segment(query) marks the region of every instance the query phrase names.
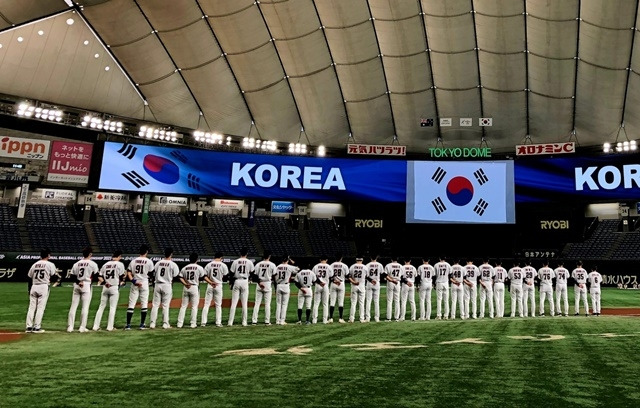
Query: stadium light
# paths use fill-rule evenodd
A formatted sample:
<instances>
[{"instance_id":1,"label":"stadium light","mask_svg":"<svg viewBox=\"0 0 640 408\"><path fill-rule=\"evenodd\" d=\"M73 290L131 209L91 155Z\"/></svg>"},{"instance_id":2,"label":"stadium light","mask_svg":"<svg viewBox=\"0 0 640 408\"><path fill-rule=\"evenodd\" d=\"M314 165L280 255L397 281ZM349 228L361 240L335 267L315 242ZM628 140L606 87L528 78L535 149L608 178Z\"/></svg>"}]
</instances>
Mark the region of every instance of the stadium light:
<instances>
[{"instance_id":1,"label":"stadium light","mask_svg":"<svg viewBox=\"0 0 640 408\"><path fill-rule=\"evenodd\" d=\"M326 149L324 145L319 145L316 152L317 156L322 157L324 157L326 154Z\"/></svg>"},{"instance_id":2,"label":"stadium light","mask_svg":"<svg viewBox=\"0 0 640 408\"><path fill-rule=\"evenodd\" d=\"M294 154L303 155L307 153L307 148L306 144L296 143L290 143L289 146L289 150L288 148L289 153Z\"/></svg>"},{"instance_id":3,"label":"stadium light","mask_svg":"<svg viewBox=\"0 0 640 408\"><path fill-rule=\"evenodd\" d=\"M193 134L195 141L204 143L209 144L217 144L219 145L223 143L223 135L214 132L214 133L195 130Z\"/></svg>"}]
</instances>

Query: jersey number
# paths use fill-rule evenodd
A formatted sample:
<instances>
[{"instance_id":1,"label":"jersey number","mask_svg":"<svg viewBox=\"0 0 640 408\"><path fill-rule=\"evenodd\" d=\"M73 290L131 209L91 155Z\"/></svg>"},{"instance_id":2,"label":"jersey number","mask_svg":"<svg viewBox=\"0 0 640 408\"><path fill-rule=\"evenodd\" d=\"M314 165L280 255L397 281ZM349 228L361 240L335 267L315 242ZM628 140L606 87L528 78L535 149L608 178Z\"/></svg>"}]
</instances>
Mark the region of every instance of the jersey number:
<instances>
[{"instance_id":1,"label":"jersey number","mask_svg":"<svg viewBox=\"0 0 640 408\"><path fill-rule=\"evenodd\" d=\"M45 279L46 273L47 272L43 269L37 269L35 270L34 271L34 277L36 277L38 279Z\"/></svg>"},{"instance_id":2,"label":"jersey number","mask_svg":"<svg viewBox=\"0 0 640 408\"><path fill-rule=\"evenodd\" d=\"M107 270L105 274L106 279L111 279L115 278L115 270Z\"/></svg>"},{"instance_id":3,"label":"jersey number","mask_svg":"<svg viewBox=\"0 0 640 408\"><path fill-rule=\"evenodd\" d=\"M165 275L165 271L166 267L165 269L164 267L160 269L160 277L164 277Z\"/></svg>"}]
</instances>

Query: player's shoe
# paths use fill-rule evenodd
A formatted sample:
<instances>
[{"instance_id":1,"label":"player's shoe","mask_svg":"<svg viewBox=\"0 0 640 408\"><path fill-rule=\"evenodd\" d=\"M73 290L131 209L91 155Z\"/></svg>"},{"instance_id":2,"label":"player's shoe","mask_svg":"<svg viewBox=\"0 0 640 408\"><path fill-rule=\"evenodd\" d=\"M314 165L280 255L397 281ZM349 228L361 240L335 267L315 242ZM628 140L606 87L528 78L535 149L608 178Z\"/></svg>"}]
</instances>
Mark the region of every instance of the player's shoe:
<instances>
[{"instance_id":1,"label":"player's shoe","mask_svg":"<svg viewBox=\"0 0 640 408\"><path fill-rule=\"evenodd\" d=\"M307 321L306 320L305 325L310 325L313 323L309 321Z\"/></svg>"},{"instance_id":2,"label":"player's shoe","mask_svg":"<svg viewBox=\"0 0 640 408\"><path fill-rule=\"evenodd\" d=\"M269 326L272 324L269 322L265 322L265 324L264 322L265 326Z\"/></svg>"},{"instance_id":3,"label":"player's shoe","mask_svg":"<svg viewBox=\"0 0 640 408\"><path fill-rule=\"evenodd\" d=\"M544 313L540 313L539 315L540 317L544 317L546 315ZM551 316L553 316L552 314Z\"/></svg>"},{"instance_id":4,"label":"player's shoe","mask_svg":"<svg viewBox=\"0 0 640 408\"><path fill-rule=\"evenodd\" d=\"M114 331L116 331L119 329L115 328L107 328L106 331L110 332Z\"/></svg>"},{"instance_id":5,"label":"player's shoe","mask_svg":"<svg viewBox=\"0 0 640 408\"><path fill-rule=\"evenodd\" d=\"M389 319L386 319L386 322L390 322L393 320Z\"/></svg>"},{"instance_id":6,"label":"player's shoe","mask_svg":"<svg viewBox=\"0 0 640 408\"><path fill-rule=\"evenodd\" d=\"M586 313L585 316L588 317L591 315L588 313Z\"/></svg>"},{"instance_id":7,"label":"player's shoe","mask_svg":"<svg viewBox=\"0 0 640 408\"><path fill-rule=\"evenodd\" d=\"M67 330L65 330L69 333L72 333L73 332L73 328L67 328Z\"/></svg>"},{"instance_id":8,"label":"player's shoe","mask_svg":"<svg viewBox=\"0 0 640 408\"><path fill-rule=\"evenodd\" d=\"M343 319L339 319L338 322L341 323L345 323L347 322Z\"/></svg>"},{"instance_id":9,"label":"player's shoe","mask_svg":"<svg viewBox=\"0 0 640 408\"><path fill-rule=\"evenodd\" d=\"M257 324L257 322L252 322L251 325L256 326Z\"/></svg>"},{"instance_id":10,"label":"player's shoe","mask_svg":"<svg viewBox=\"0 0 640 408\"><path fill-rule=\"evenodd\" d=\"M126 325L124 329L125 330L131 330L131 326L130 325Z\"/></svg>"},{"instance_id":11,"label":"player's shoe","mask_svg":"<svg viewBox=\"0 0 640 408\"><path fill-rule=\"evenodd\" d=\"M171 329L172 327L173 326L166 324L168 325L163 325L163 329Z\"/></svg>"},{"instance_id":12,"label":"player's shoe","mask_svg":"<svg viewBox=\"0 0 640 408\"><path fill-rule=\"evenodd\" d=\"M449 319L446 315L444 318L444 320L448 320Z\"/></svg>"},{"instance_id":13,"label":"player's shoe","mask_svg":"<svg viewBox=\"0 0 640 408\"><path fill-rule=\"evenodd\" d=\"M287 325L288 323L284 321L279 324L281 325Z\"/></svg>"},{"instance_id":14,"label":"player's shoe","mask_svg":"<svg viewBox=\"0 0 640 408\"><path fill-rule=\"evenodd\" d=\"M216 327L221 327L224 325L220 324L216 324Z\"/></svg>"},{"instance_id":15,"label":"player's shoe","mask_svg":"<svg viewBox=\"0 0 640 408\"><path fill-rule=\"evenodd\" d=\"M317 319L312 319L312 323L315 324L317 324Z\"/></svg>"},{"instance_id":16,"label":"player's shoe","mask_svg":"<svg viewBox=\"0 0 640 408\"><path fill-rule=\"evenodd\" d=\"M300 321L296 321L298 322L295 324L300 325L302 324L302 321L298 320Z\"/></svg>"},{"instance_id":17,"label":"player's shoe","mask_svg":"<svg viewBox=\"0 0 640 408\"><path fill-rule=\"evenodd\" d=\"M574 316L579 316L579 313L575 313Z\"/></svg>"},{"instance_id":18,"label":"player's shoe","mask_svg":"<svg viewBox=\"0 0 640 408\"><path fill-rule=\"evenodd\" d=\"M93 327L92 330L98 332L96 331L100 331L100 327Z\"/></svg>"},{"instance_id":19,"label":"player's shoe","mask_svg":"<svg viewBox=\"0 0 640 408\"><path fill-rule=\"evenodd\" d=\"M334 322L334 320L335 319L331 318L326 322L330 324Z\"/></svg>"},{"instance_id":20,"label":"player's shoe","mask_svg":"<svg viewBox=\"0 0 640 408\"><path fill-rule=\"evenodd\" d=\"M27 327L25 331L27 333L31 333L33 330L33 328L31 327Z\"/></svg>"},{"instance_id":21,"label":"player's shoe","mask_svg":"<svg viewBox=\"0 0 640 408\"><path fill-rule=\"evenodd\" d=\"M85 328L79 328L79 330L77 330L81 333L85 333L90 331L89 330Z\"/></svg>"},{"instance_id":22,"label":"player's shoe","mask_svg":"<svg viewBox=\"0 0 640 408\"><path fill-rule=\"evenodd\" d=\"M440 316L436 316L435 320L441 320L442 318Z\"/></svg>"},{"instance_id":23,"label":"player's shoe","mask_svg":"<svg viewBox=\"0 0 640 408\"><path fill-rule=\"evenodd\" d=\"M139 326L139 330L145 330L147 329L146 325L142 324Z\"/></svg>"},{"instance_id":24,"label":"player's shoe","mask_svg":"<svg viewBox=\"0 0 640 408\"><path fill-rule=\"evenodd\" d=\"M45 331L44 329L38 328L34 328L32 331L32 333L44 333Z\"/></svg>"}]
</instances>

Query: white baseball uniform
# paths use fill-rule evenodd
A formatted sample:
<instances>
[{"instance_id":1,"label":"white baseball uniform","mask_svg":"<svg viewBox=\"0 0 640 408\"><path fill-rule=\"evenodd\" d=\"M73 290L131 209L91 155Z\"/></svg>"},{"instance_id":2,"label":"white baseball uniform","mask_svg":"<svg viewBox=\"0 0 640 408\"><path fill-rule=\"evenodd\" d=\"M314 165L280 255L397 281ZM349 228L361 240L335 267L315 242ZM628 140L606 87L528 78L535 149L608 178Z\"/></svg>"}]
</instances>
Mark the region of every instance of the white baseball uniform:
<instances>
[{"instance_id":1,"label":"white baseball uniform","mask_svg":"<svg viewBox=\"0 0 640 408\"><path fill-rule=\"evenodd\" d=\"M169 317L170 305L173 295L172 287L174 278L178 276L179 272L179 267L175 262L169 259L164 259L157 262L155 266L155 279L154 292L153 296L150 323L150 328L155 328L157 319L158 311L161 305L163 312L163 328L169 328L170 324Z\"/></svg>"},{"instance_id":2,"label":"white baseball uniform","mask_svg":"<svg viewBox=\"0 0 640 408\"><path fill-rule=\"evenodd\" d=\"M561 314L561 312L566 316L568 316L569 310L567 283L569 276L569 270L562 266L558 266L554 271L556 278L556 309L558 314ZM561 303L562 299L564 308L561 308Z\"/></svg>"},{"instance_id":3,"label":"white baseball uniform","mask_svg":"<svg viewBox=\"0 0 640 408\"><path fill-rule=\"evenodd\" d=\"M413 322L416 318L415 289L415 279L417 275L417 270L412 264L404 264L402 273L403 277L401 291L401 308L400 321L404 321L407 307L407 301L410 305L411 309L411 319Z\"/></svg>"},{"instance_id":4,"label":"white baseball uniform","mask_svg":"<svg viewBox=\"0 0 640 408\"><path fill-rule=\"evenodd\" d=\"M254 265L252 261L245 257L241 257L233 261L230 269L230 273L234 279L228 325L232 326L234 322L235 314L238 301L241 301L242 307L242 325L247 327L248 305L248 299L249 291L248 280L249 276L254 270Z\"/></svg>"},{"instance_id":5,"label":"white baseball uniform","mask_svg":"<svg viewBox=\"0 0 640 408\"><path fill-rule=\"evenodd\" d=\"M177 321L177 327L179 328L183 327L187 307L191 304L190 328L197 328L197 319L200 296L199 287L200 280L205 276L204 268L196 263L192 263L187 265L180 270L179 275L187 284L183 288L182 300Z\"/></svg>"},{"instance_id":6,"label":"white baseball uniform","mask_svg":"<svg viewBox=\"0 0 640 408\"><path fill-rule=\"evenodd\" d=\"M531 265L526 265L522 270L524 278L523 285L523 303L524 317L528 317L529 311L529 301L531 301L531 317L535 317L536 302L535 299L535 289L534 280L537 276L537 271Z\"/></svg>"},{"instance_id":7,"label":"white baseball uniform","mask_svg":"<svg viewBox=\"0 0 640 408\"><path fill-rule=\"evenodd\" d=\"M479 317L484 319L485 313L485 301L488 305L490 318L494 318L494 303L493 280L495 276L495 269L488 263L484 263L479 266L480 280L480 294L479 296L480 300Z\"/></svg>"},{"instance_id":8,"label":"white baseball uniform","mask_svg":"<svg viewBox=\"0 0 640 408\"><path fill-rule=\"evenodd\" d=\"M515 266L510 268L508 272L508 278L510 281L511 309L511 317L515 317L518 310L519 312L519 316L524 318L523 303L523 283L524 275L521 267Z\"/></svg>"},{"instance_id":9,"label":"white baseball uniform","mask_svg":"<svg viewBox=\"0 0 640 408\"><path fill-rule=\"evenodd\" d=\"M464 266L466 273L466 280L471 284L469 285L467 284L463 285L464 289L464 314L467 319L471 317L476 320L477 316L477 298L478 290L477 283L479 276L479 271L478 267L473 264L468 264Z\"/></svg>"},{"instance_id":10,"label":"white baseball uniform","mask_svg":"<svg viewBox=\"0 0 640 408\"><path fill-rule=\"evenodd\" d=\"M91 283L93 274L97 274L99 270L98 265L93 261L87 258L84 258L74 264L71 270L71 275L76 277L77 282L74 282L71 306L68 315L68 321L67 332L73 332L75 321L75 317L79 303L82 302L81 313L81 321L79 331L84 332L89 330L86 328L92 295L92 290Z\"/></svg>"},{"instance_id":11,"label":"white baseball uniform","mask_svg":"<svg viewBox=\"0 0 640 408\"><path fill-rule=\"evenodd\" d=\"M465 291L463 282L466 276L466 270L463 266L456 262L451 267L451 319L455 319L457 307L459 306L460 316L463 320L467 318L464 307L464 295Z\"/></svg>"},{"instance_id":12,"label":"white baseball uniform","mask_svg":"<svg viewBox=\"0 0 640 408\"><path fill-rule=\"evenodd\" d=\"M223 287L223 282L224 276L227 276L229 272L227 265L218 258L213 260L204 267L205 274L214 284L208 283L207 286L201 319L201 325L206 326L208 319L208 314L212 301L215 307L215 323L218 327L222 326L222 309Z\"/></svg>"},{"instance_id":13,"label":"white baseball uniform","mask_svg":"<svg viewBox=\"0 0 640 408\"><path fill-rule=\"evenodd\" d=\"M365 286L366 266L361 263L352 264L349 270L349 276L355 283L351 283L351 302L349 322L354 322L356 311L356 304L359 309L360 319L361 323L365 321Z\"/></svg>"},{"instance_id":14,"label":"white baseball uniform","mask_svg":"<svg viewBox=\"0 0 640 408\"><path fill-rule=\"evenodd\" d=\"M102 289L100 305L96 313L93 326L93 330L95 331L99 330L103 313L107 305L107 301L109 304L109 311L107 323L107 331L111 331L114 330L115 315L119 298L119 285L122 278L125 274L125 268L123 263L119 261L113 260L105 263L99 271L99 275L103 280L104 284Z\"/></svg>"},{"instance_id":15,"label":"white baseball uniform","mask_svg":"<svg viewBox=\"0 0 640 408\"><path fill-rule=\"evenodd\" d=\"M331 266L325 260L313 266L312 271L316 277L316 283L314 286L314 291L313 310L312 323L317 323L320 303L322 305L323 313L322 322L326 324L328 322L329 310L330 283L332 272Z\"/></svg>"},{"instance_id":16,"label":"white baseball uniform","mask_svg":"<svg viewBox=\"0 0 640 408\"><path fill-rule=\"evenodd\" d=\"M148 306L149 290L149 281L148 274L154 270L154 265L152 261L145 256L139 256L131 261L127 269L128 271L132 273L133 278L129 296L127 311L129 320L133 313L136 303L139 298L141 311L141 327L144 325L142 315L146 316Z\"/></svg>"},{"instance_id":17,"label":"white baseball uniform","mask_svg":"<svg viewBox=\"0 0 640 408\"><path fill-rule=\"evenodd\" d=\"M494 279L494 285L495 311L495 315L498 317L504 317L504 308L505 286L505 282L508 276L506 269L504 267L498 265L494 269L495 274Z\"/></svg>"},{"instance_id":18,"label":"white baseball uniform","mask_svg":"<svg viewBox=\"0 0 640 408\"><path fill-rule=\"evenodd\" d=\"M365 319L367 322L371 320L371 306L372 300L374 305L374 320L378 323L380 316L380 281L384 268L382 264L376 261L371 261L365 266L367 275L365 284L366 288L365 301Z\"/></svg>"},{"instance_id":19,"label":"white baseball uniform","mask_svg":"<svg viewBox=\"0 0 640 408\"><path fill-rule=\"evenodd\" d=\"M283 325L287 324L286 321L287 310L290 296L290 284L292 276L300 269L286 263L282 263L276 267L276 275L275 279L276 285L276 325Z\"/></svg>"},{"instance_id":20,"label":"white baseball uniform","mask_svg":"<svg viewBox=\"0 0 640 408\"><path fill-rule=\"evenodd\" d=\"M597 271L593 271L589 273L588 278L590 288L590 292L592 304L592 312L596 315L600 315L601 311L601 290L600 286L603 279L601 274Z\"/></svg>"},{"instance_id":21,"label":"white baseball uniform","mask_svg":"<svg viewBox=\"0 0 640 408\"><path fill-rule=\"evenodd\" d=\"M272 279L276 272L276 264L266 259L257 263L254 269L259 281L256 286L255 301L252 318L252 324L257 324L260 306L264 298L265 305L265 318L264 320L265 324L270 324L272 291Z\"/></svg>"},{"instance_id":22,"label":"white baseball uniform","mask_svg":"<svg viewBox=\"0 0 640 408\"><path fill-rule=\"evenodd\" d=\"M298 293L298 309L303 309L303 305L307 309L311 309L312 302L313 298L313 286L316 279L315 274L309 269L301 269L296 275L294 279L300 286Z\"/></svg>"},{"instance_id":23,"label":"white baseball uniform","mask_svg":"<svg viewBox=\"0 0 640 408\"><path fill-rule=\"evenodd\" d=\"M583 300L585 314L589 315L589 309L587 297L587 280L588 274L586 270L581 267L576 267L572 272L571 276L575 282L574 288L575 298L575 314L578 315L579 313L580 300Z\"/></svg>"},{"instance_id":24,"label":"white baseball uniform","mask_svg":"<svg viewBox=\"0 0 640 408\"><path fill-rule=\"evenodd\" d=\"M26 320L26 327L27 331L41 332L41 323L49 295L50 277L57 274L55 265L46 259L42 259L33 264L28 272L28 276L32 281L32 285L30 291L30 300Z\"/></svg>"},{"instance_id":25,"label":"white baseball uniform","mask_svg":"<svg viewBox=\"0 0 640 408\"><path fill-rule=\"evenodd\" d=\"M449 281L451 273L451 265L447 262L443 260L435 264L434 267L436 274L436 287L437 303L436 318L439 319L443 316L442 304L444 300L444 318L447 319L449 315Z\"/></svg>"},{"instance_id":26,"label":"white baseball uniform","mask_svg":"<svg viewBox=\"0 0 640 408\"><path fill-rule=\"evenodd\" d=\"M386 316L388 322L394 317L397 321L400 316L400 293L401 287L400 282L402 270L402 266L396 261L392 261L386 265L384 271L387 276L386 288L387 304L387 311Z\"/></svg>"},{"instance_id":27,"label":"white baseball uniform","mask_svg":"<svg viewBox=\"0 0 640 408\"><path fill-rule=\"evenodd\" d=\"M337 301L340 313L340 319L342 319L342 311L344 306L345 290L345 282L349 269L347 265L340 261L337 261L331 264L332 276L331 276L330 299L330 311L333 311ZM333 313L331 313L330 319L333 320Z\"/></svg>"},{"instance_id":28,"label":"white baseball uniform","mask_svg":"<svg viewBox=\"0 0 640 408\"><path fill-rule=\"evenodd\" d=\"M538 270L538 276L540 280L540 315L544 315L544 303L548 296L550 316L555 316L555 307L553 297L553 280L555 276L554 270L547 266L544 266Z\"/></svg>"},{"instance_id":29,"label":"white baseball uniform","mask_svg":"<svg viewBox=\"0 0 640 408\"><path fill-rule=\"evenodd\" d=\"M427 262L425 262L417 268L417 274L420 278L419 296L420 320L430 320L431 314L431 294L433 286L433 279L435 275L435 268Z\"/></svg>"}]
</instances>

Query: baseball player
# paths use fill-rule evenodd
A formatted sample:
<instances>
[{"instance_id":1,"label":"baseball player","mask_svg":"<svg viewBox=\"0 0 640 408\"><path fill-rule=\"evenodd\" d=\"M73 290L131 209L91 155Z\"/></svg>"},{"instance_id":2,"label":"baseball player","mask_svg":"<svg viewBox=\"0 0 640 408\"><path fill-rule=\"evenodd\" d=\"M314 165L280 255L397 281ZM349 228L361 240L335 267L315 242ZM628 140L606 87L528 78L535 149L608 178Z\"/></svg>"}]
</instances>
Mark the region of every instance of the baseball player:
<instances>
[{"instance_id":1,"label":"baseball player","mask_svg":"<svg viewBox=\"0 0 640 408\"><path fill-rule=\"evenodd\" d=\"M328 324L330 288L329 286L332 272L331 271L331 265L328 264L328 257L323 254L320 258L320 262L315 265L312 270L316 278L314 289L313 312L312 323L317 323L320 303L322 304L323 314L322 323Z\"/></svg>"},{"instance_id":2,"label":"baseball player","mask_svg":"<svg viewBox=\"0 0 640 408\"><path fill-rule=\"evenodd\" d=\"M242 307L242 325L247 327L248 303L248 296L249 292L248 281L249 276L254 270L254 265L252 261L247 258L249 248L243 247L240 252L240 257L232 262L230 270L230 285L232 289L232 296L229 317L228 325L232 326L234 321L236 309L239 300L241 301Z\"/></svg>"},{"instance_id":3,"label":"baseball player","mask_svg":"<svg viewBox=\"0 0 640 408\"><path fill-rule=\"evenodd\" d=\"M460 312L460 316L463 320L467 318L464 309L464 289L466 273L466 269L461 265L456 258L451 266L451 270L450 281L452 285L451 288L451 319L455 319L457 305L459 305Z\"/></svg>"},{"instance_id":4,"label":"baseball player","mask_svg":"<svg viewBox=\"0 0 640 408\"><path fill-rule=\"evenodd\" d=\"M256 288L255 301L252 318L252 325L257 325L260 306L264 297L265 309L265 325L270 325L272 289L272 283L273 277L276 272L276 265L270 260L271 256L271 252L265 252L261 261L255 265L254 274L257 283Z\"/></svg>"},{"instance_id":5,"label":"baseball player","mask_svg":"<svg viewBox=\"0 0 640 408\"><path fill-rule=\"evenodd\" d=\"M495 275L494 278L494 285L495 311L495 315L500 318L504 317L504 304L505 286L505 282L508 277L506 269L502 267L502 263L500 260L496 260L496 264L494 268Z\"/></svg>"},{"instance_id":6,"label":"baseball player","mask_svg":"<svg viewBox=\"0 0 640 408\"><path fill-rule=\"evenodd\" d=\"M565 268L562 260L558 262L558 265L554 271L556 278L556 308L558 316L563 315L568 317L569 309L568 296L567 289L567 285L568 279L570 275L568 269ZM564 308L561 308L561 301L564 300L563 304Z\"/></svg>"},{"instance_id":7,"label":"baseball player","mask_svg":"<svg viewBox=\"0 0 640 408\"><path fill-rule=\"evenodd\" d=\"M469 260L465 266L466 275L464 289L464 314L467 319L470 318L470 302L471 306L472 318L477 320L477 294L478 290L477 286L479 275L480 275L478 267L474 264L472 260Z\"/></svg>"},{"instance_id":8,"label":"baseball player","mask_svg":"<svg viewBox=\"0 0 640 408\"><path fill-rule=\"evenodd\" d=\"M538 276L540 280L540 316L544 316L544 303L548 296L550 316L555 316L555 309L553 297L553 279L555 278L555 274L552 268L549 267L549 263L546 259L543 263L543 267L538 270Z\"/></svg>"},{"instance_id":9,"label":"baseball player","mask_svg":"<svg viewBox=\"0 0 640 408\"><path fill-rule=\"evenodd\" d=\"M190 328L197 328L197 318L199 302L200 298L199 285L200 280L204 277L205 273L204 268L197 264L199 257L197 253L192 252L189 257L190 263L181 269L178 276L184 286L183 289L182 301L177 320L177 327L182 328L183 326L186 310L189 304L191 305Z\"/></svg>"},{"instance_id":10,"label":"baseball player","mask_svg":"<svg viewBox=\"0 0 640 408\"><path fill-rule=\"evenodd\" d=\"M419 298L420 316L419 320L430 320L431 312L431 295L433 283L433 278L435 275L435 269L429 262L429 258L423 258L423 264L418 267L417 271L417 275L420 282L419 291Z\"/></svg>"},{"instance_id":11,"label":"baseball player","mask_svg":"<svg viewBox=\"0 0 640 408\"><path fill-rule=\"evenodd\" d=\"M480 280L480 304L479 317L484 319L485 313L485 302L488 303L489 313L489 318L494 318L494 303L493 282L495 275L495 270L489 263L489 259L484 259L482 264L479 266Z\"/></svg>"},{"instance_id":12,"label":"baseball player","mask_svg":"<svg viewBox=\"0 0 640 408\"><path fill-rule=\"evenodd\" d=\"M523 287L523 303L524 317L528 317L529 309L529 299L531 302L531 317L535 317L535 311L536 307L535 298L535 278L537 278L537 272L535 268L531 266L531 261L527 259L525 267L522 270L524 278Z\"/></svg>"},{"instance_id":13,"label":"baseball player","mask_svg":"<svg viewBox=\"0 0 640 408\"><path fill-rule=\"evenodd\" d=\"M371 261L365 266L367 273L366 278L365 276L366 282L365 321L368 322L371 320L371 303L374 302L374 318L375 322L379 322L380 314L380 283L381 275L383 272L384 267L381 263L377 261L378 255L371 256Z\"/></svg>"},{"instance_id":14,"label":"baseball player","mask_svg":"<svg viewBox=\"0 0 640 408\"><path fill-rule=\"evenodd\" d=\"M51 276L59 276L53 263L49 261L52 252L48 249L44 249L40 251L40 260L34 263L28 271L28 276L31 280L31 286L29 292L30 301L26 318L26 333L41 333L45 331L41 326L44 313L49 295L49 287Z\"/></svg>"},{"instance_id":15,"label":"baseball player","mask_svg":"<svg viewBox=\"0 0 640 408\"><path fill-rule=\"evenodd\" d=\"M440 257L440 260L434 266L436 274L436 289L437 301L436 320L442 319L443 314L442 305L444 299L444 320L448 319L449 313L449 281L451 273L451 265L446 261L444 257Z\"/></svg>"},{"instance_id":16,"label":"baseball player","mask_svg":"<svg viewBox=\"0 0 640 408\"><path fill-rule=\"evenodd\" d=\"M400 313L400 292L401 288L400 284L402 268L402 265L397 262L397 257L392 255L391 260L385 267L384 271L386 275L387 307L387 322L391 321L392 318L399 319Z\"/></svg>"},{"instance_id":17,"label":"baseball player","mask_svg":"<svg viewBox=\"0 0 640 408\"><path fill-rule=\"evenodd\" d=\"M316 277L312 270L305 268L298 272L295 277L295 283L299 290L298 293L298 307L297 312L298 316L298 320L297 324L302 324L302 316L303 306L306 307L306 317L305 324L311 324L310 318L311 316L311 305L313 297L313 286L316 280Z\"/></svg>"},{"instance_id":18,"label":"baseball player","mask_svg":"<svg viewBox=\"0 0 640 408\"><path fill-rule=\"evenodd\" d=\"M73 290L71 306L68 315L68 321L67 332L73 332L75 321L75 316L79 303L82 302L81 315L81 323L78 331L82 333L90 331L86 328L92 295L91 283L93 274L97 274L99 270L98 266L95 262L91 260L92 254L92 249L89 247L83 249L83 259L75 263L71 270L71 275L75 276L75 281L73 286Z\"/></svg>"},{"instance_id":19,"label":"baseball player","mask_svg":"<svg viewBox=\"0 0 640 408\"><path fill-rule=\"evenodd\" d=\"M592 314L599 317L601 310L600 306L601 302L601 294L600 287L602 280L602 275L597 271L597 267L593 266L588 276L589 285L592 304Z\"/></svg>"},{"instance_id":20,"label":"baseball player","mask_svg":"<svg viewBox=\"0 0 640 408\"><path fill-rule=\"evenodd\" d=\"M174 278L178 276L179 272L179 267L172 259L173 253L173 249L169 247L164 250L164 259L156 263L155 268L155 279L154 292L153 296L150 323L150 328L155 329L159 307L162 306L163 314L163 321L162 326L165 330L171 328L169 318L170 303L173 295L172 287Z\"/></svg>"},{"instance_id":21,"label":"baseball player","mask_svg":"<svg viewBox=\"0 0 640 408\"><path fill-rule=\"evenodd\" d=\"M201 326L204 327L207 325L209 309L213 300L216 311L215 322L216 327L222 327L222 309L223 287L223 282L227 279L229 271L227 265L222 260L223 255L220 251L214 254L214 259L205 266L205 275L204 280L208 283L202 313L201 322Z\"/></svg>"},{"instance_id":22,"label":"baseball player","mask_svg":"<svg viewBox=\"0 0 640 408\"><path fill-rule=\"evenodd\" d=\"M411 320L416 321L415 287L415 281L417 274L417 269L411 264L411 260L409 257L405 262L403 269L401 280L402 284L401 291L401 308L400 321L404 321L407 307L407 300L411 307Z\"/></svg>"},{"instance_id":23,"label":"baseball player","mask_svg":"<svg viewBox=\"0 0 640 408\"><path fill-rule=\"evenodd\" d=\"M109 304L109 311L106 331L114 331L115 316L119 297L119 287L122 280L125 275L125 268L121 261L122 255L122 251L118 250L113 253L111 260L103 265L98 274L99 283L103 285L100 304L95 316L93 327L94 332L100 330L101 319L108 302Z\"/></svg>"},{"instance_id":24,"label":"baseball player","mask_svg":"<svg viewBox=\"0 0 640 408\"><path fill-rule=\"evenodd\" d=\"M345 286L345 282L349 269L349 268L346 264L342 262L342 254L337 254L336 258L337 260L331 264L332 276L331 276L330 299L330 314L329 323L333 323L333 318L336 302L338 303L339 319L339 323L346 323L343 318L344 308Z\"/></svg>"},{"instance_id":25,"label":"baseball player","mask_svg":"<svg viewBox=\"0 0 640 408\"><path fill-rule=\"evenodd\" d=\"M354 323L356 311L356 306L358 306L360 315L360 321L364 323L365 321L365 287L364 283L367 272L366 267L363 263L363 258L359 255L356 259L356 263L352 265L349 270L348 278L351 284L351 305L349 323Z\"/></svg>"},{"instance_id":26,"label":"baseball player","mask_svg":"<svg viewBox=\"0 0 640 408\"><path fill-rule=\"evenodd\" d=\"M523 290L522 288L524 276L522 269L520 266L519 262L515 261L512 268L509 269L507 277L510 281L511 309L511 317L515 317L517 309L519 312L519 316L524 318L523 305Z\"/></svg>"},{"instance_id":27,"label":"baseball player","mask_svg":"<svg viewBox=\"0 0 640 408\"><path fill-rule=\"evenodd\" d=\"M576 268L572 271L571 276L575 282L574 288L575 298L575 316L579 316L579 308L581 299L583 300L585 315L588 316L589 314L589 309L587 297L587 281L588 273L583 267L582 261L578 261Z\"/></svg>"},{"instance_id":28,"label":"baseball player","mask_svg":"<svg viewBox=\"0 0 640 408\"><path fill-rule=\"evenodd\" d=\"M285 256L280 264L277 266L275 278L276 288L276 325L286 325L286 317L290 294L290 283L297 272L300 269L288 263L295 263L289 256Z\"/></svg>"},{"instance_id":29,"label":"baseball player","mask_svg":"<svg viewBox=\"0 0 640 408\"><path fill-rule=\"evenodd\" d=\"M153 262L147 257L149 249L148 245L142 244L139 250L139 256L132 260L129 264L127 270L127 277L132 283L129 298L127 312L127 323L124 330L131 330L131 321L137 301L140 300L141 319L139 328L142 330L146 329L145 323L148 305L149 289L149 273L153 272L154 268Z\"/></svg>"}]
</instances>

